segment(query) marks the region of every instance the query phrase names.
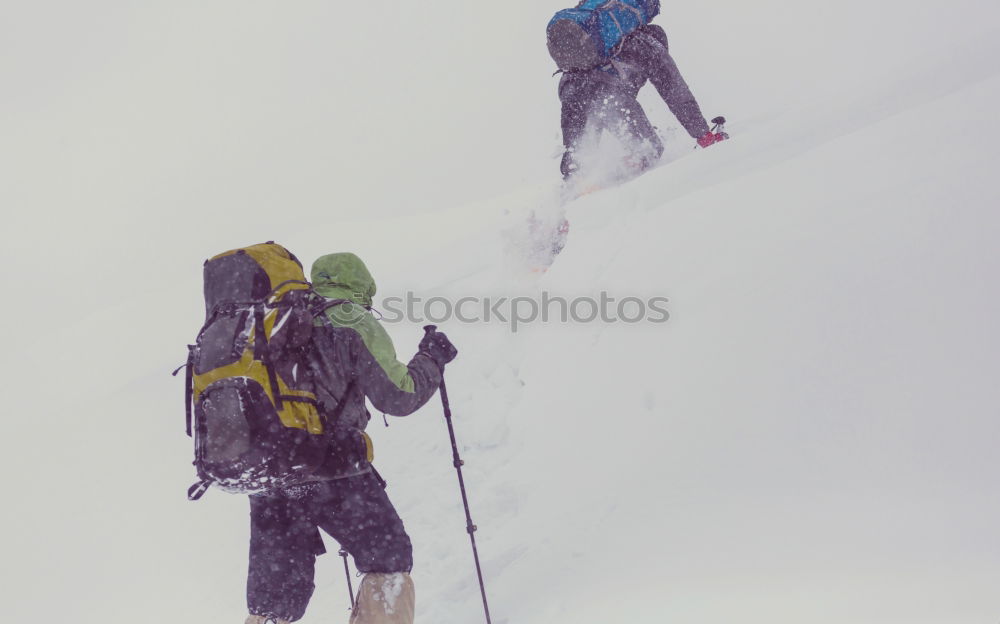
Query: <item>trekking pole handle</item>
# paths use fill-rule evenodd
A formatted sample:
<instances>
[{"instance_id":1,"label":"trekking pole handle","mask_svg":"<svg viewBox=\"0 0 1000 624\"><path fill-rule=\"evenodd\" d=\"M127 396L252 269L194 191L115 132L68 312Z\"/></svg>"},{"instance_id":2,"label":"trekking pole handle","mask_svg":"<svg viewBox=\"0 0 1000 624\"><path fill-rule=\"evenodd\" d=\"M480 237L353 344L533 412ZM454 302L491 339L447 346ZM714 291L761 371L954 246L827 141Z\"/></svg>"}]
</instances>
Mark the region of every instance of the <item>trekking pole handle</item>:
<instances>
[{"instance_id":1,"label":"trekking pole handle","mask_svg":"<svg viewBox=\"0 0 1000 624\"><path fill-rule=\"evenodd\" d=\"M425 333L425 337L429 336L433 334L437 331L437 325L432 324L428 324L423 327ZM441 364L437 364L438 367L442 374L442 380L441 385L444 386L443 374L444 366Z\"/></svg>"}]
</instances>

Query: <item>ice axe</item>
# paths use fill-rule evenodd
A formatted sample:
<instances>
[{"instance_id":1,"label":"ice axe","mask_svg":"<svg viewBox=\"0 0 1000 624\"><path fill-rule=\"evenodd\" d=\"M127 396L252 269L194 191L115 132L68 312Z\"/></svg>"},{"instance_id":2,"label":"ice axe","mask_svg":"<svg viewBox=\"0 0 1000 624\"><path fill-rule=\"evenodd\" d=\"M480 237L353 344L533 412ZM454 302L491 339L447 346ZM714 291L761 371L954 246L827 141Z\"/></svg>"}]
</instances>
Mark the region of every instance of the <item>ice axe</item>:
<instances>
[{"instance_id":1,"label":"ice axe","mask_svg":"<svg viewBox=\"0 0 1000 624\"><path fill-rule=\"evenodd\" d=\"M467 522L467 531L469 535L472 547L478 579L481 591L487 624L491 623L486 593L475 537L477 528L472 519L462 472L464 461L460 458L453 423L442 366L442 376L439 389L453 453L453 464L456 469ZM424 325L425 335L432 335L437 329L436 325Z\"/></svg>"}]
</instances>

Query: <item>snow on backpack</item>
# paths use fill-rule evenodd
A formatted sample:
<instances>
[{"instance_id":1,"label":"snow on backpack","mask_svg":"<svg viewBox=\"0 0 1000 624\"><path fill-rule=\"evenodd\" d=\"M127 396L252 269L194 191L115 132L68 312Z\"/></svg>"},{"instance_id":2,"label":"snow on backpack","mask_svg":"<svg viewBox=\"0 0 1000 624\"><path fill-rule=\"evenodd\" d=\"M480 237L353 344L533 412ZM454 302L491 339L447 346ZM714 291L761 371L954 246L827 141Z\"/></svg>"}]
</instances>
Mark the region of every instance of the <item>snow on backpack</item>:
<instances>
[{"instance_id":1,"label":"snow on backpack","mask_svg":"<svg viewBox=\"0 0 1000 624\"><path fill-rule=\"evenodd\" d=\"M574 8L558 11L547 26L547 39L549 52L561 71L590 69L607 63L627 35L650 22L660 11L660 0L583 0Z\"/></svg>"},{"instance_id":2,"label":"snow on backpack","mask_svg":"<svg viewBox=\"0 0 1000 624\"><path fill-rule=\"evenodd\" d=\"M298 259L282 246L270 242L219 254L204 263L205 323L188 353L186 394L187 433L194 438L195 464L200 481L189 488L188 497L197 501L212 484L228 492L251 494L306 482L327 458L332 447L343 433L325 425L302 358L313 328L315 298ZM360 455L370 462L372 444L363 432L352 430L353 443L361 445Z\"/></svg>"}]
</instances>

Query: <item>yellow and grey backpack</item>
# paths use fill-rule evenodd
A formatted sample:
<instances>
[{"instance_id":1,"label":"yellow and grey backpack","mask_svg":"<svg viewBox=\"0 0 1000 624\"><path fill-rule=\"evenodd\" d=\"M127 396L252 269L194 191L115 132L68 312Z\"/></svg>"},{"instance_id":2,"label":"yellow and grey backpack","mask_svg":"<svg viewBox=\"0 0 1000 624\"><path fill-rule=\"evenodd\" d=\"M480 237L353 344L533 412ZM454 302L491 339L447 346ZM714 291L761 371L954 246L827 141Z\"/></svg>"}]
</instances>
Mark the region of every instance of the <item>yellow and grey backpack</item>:
<instances>
[{"instance_id":1,"label":"yellow and grey backpack","mask_svg":"<svg viewBox=\"0 0 1000 624\"><path fill-rule=\"evenodd\" d=\"M333 432L320 415L304 357L313 326L313 294L297 258L282 246L270 242L221 253L204 263L204 287L206 319L194 345L190 345L187 369L187 433L194 438L196 469L200 480L189 489L188 497L197 501L212 484L228 492L253 494L308 481L330 453Z\"/></svg>"}]
</instances>

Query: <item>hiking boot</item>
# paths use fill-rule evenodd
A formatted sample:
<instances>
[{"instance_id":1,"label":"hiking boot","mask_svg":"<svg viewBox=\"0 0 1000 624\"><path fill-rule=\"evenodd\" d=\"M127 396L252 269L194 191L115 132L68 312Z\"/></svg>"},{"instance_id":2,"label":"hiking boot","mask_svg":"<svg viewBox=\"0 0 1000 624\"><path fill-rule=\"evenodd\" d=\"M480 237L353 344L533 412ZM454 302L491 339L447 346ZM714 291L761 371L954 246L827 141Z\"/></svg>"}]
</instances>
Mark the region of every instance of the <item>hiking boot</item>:
<instances>
[{"instance_id":1,"label":"hiking boot","mask_svg":"<svg viewBox=\"0 0 1000 624\"><path fill-rule=\"evenodd\" d=\"M350 624L412 624L414 620L415 600L414 586L409 574L403 573L382 574L378 573L368 573L364 577L359 588L356 604L350 620Z\"/></svg>"}]
</instances>

